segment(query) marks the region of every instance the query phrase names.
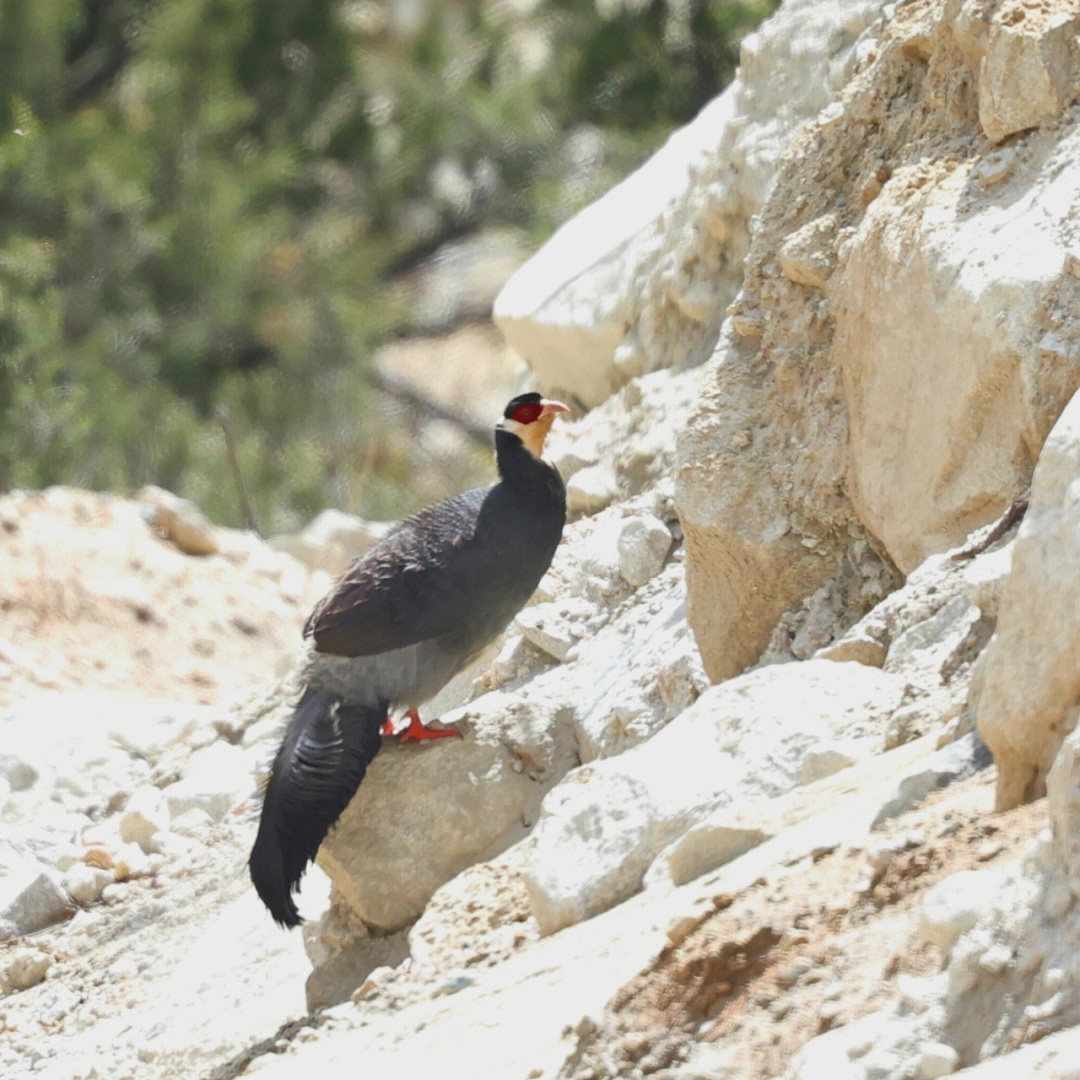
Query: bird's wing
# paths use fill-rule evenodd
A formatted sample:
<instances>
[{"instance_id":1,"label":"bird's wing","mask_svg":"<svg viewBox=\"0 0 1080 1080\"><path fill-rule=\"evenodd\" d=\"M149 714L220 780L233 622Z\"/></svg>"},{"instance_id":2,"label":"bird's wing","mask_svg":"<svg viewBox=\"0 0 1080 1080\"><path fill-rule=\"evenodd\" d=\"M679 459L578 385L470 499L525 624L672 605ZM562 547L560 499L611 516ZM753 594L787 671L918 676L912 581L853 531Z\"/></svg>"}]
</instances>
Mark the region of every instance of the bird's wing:
<instances>
[{"instance_id":1,"label":"bird's wing","mask_svg":"<svg viewBox=\"0 0 1080 1080\"><path fill-rule=\"evenodd\" d=\"M372 655L407 646L446 633L461 622L470 590L481 588L485 573L485 547L476 527L488 488L462 494L423 510L406 519L344 572L333 592L317 605L304 627L305 636L312 636L318 652L344 656Z\"/></svg>"}]
</instances>

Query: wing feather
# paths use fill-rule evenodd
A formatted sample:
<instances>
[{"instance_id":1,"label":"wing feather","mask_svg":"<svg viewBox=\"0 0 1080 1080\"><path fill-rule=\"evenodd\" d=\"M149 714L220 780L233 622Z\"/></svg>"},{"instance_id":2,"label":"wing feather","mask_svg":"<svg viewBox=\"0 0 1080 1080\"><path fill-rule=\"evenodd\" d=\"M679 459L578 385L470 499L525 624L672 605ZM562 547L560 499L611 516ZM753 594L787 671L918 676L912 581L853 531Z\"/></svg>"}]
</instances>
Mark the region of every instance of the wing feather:
<instances>
[{"instance_id":1,"label":"wing feather","mask_svg":"<svg viewBox=\"0 0 1080 1080\"><path fill-rule=\"evenodd\" d=\"M372 655L411 645L451 631L463 615L462 606L484 577L483 507L492 489L479 489L453 497L404 519L400 524L345 571L330 594L313 611L304 628L305 636L312 636L319 652L345 656Z\"/></svg>"}]
</instances>

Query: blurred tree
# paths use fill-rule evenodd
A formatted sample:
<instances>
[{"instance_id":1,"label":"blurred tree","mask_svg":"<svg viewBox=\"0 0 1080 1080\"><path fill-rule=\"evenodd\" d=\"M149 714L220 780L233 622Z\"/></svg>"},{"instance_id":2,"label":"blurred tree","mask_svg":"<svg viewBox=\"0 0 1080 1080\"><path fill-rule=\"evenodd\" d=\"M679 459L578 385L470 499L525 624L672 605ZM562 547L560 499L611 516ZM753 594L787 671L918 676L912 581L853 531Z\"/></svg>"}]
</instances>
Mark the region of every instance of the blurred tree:
<instances>
[{"instance_id":1,"label":"blurred tree","mask_svg":"<svg viewBox=\"0 0 1080 1080\"><path fill-rule=\"evenodd\" d=\"M622 172L719 89L733 71L738 39L773 3L555 0L517 7L475 0L420 5L422 17L403 30L394 4L255 0L6 0L0 7L0 487L69 483L113 489L154 481L194 497L216 519L238 524L240 513L216 416L227 407L257 517L271 529L291 528L341 493L367 491L358 510L396 514L409 505L407 469L397 456L371 452L379 433L360 371L378 340L409 325L384 286L391 276L449 237L496 221L542 233L575 208L563 182L566 134L586 122L605 132L609 169ZM374 468L380 483L356 482Z\"/></svg>"}]
</instances>

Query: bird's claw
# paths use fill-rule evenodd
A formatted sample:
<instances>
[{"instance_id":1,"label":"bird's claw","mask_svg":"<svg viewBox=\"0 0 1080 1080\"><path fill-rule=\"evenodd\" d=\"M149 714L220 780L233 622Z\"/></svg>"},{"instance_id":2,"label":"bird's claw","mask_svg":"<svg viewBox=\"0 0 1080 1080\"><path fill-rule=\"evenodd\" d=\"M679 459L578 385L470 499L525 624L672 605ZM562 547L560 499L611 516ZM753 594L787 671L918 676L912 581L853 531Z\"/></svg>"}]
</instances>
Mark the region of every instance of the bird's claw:
<instances>
[{"instance_id":1,"label":"bird's claw","mask_svg":"<svg viewBox=\"0 0 1080 1080\"><path fill-rule=\"evenodd\" d=\"M455 728L429 729L422 724L415 708L407 711L405 715L409 722L409 726L397 733L393 727L392 723L388 718L381 729L382 735L398 734L400 743L456 736L461 737L462 733Z\"/></svg>"}]
</instances>

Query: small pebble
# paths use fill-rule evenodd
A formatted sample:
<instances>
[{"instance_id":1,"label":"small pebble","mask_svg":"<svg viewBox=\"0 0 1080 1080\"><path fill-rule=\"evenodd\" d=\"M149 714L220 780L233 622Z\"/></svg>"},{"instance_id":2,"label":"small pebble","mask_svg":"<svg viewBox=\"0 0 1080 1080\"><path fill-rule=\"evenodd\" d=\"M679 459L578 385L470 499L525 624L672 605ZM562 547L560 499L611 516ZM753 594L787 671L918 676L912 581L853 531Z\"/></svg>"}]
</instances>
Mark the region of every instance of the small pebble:
<instances>
[{"instance_id":1,"label":"small pebble","mask_svg":"<svg viewBox=\"0 0 1080 1080\"><path fill-rule=\"evenodd\" d=\"M54 962L52 956L37 949L21 949L12 954L0 971L0 985L10 991L21 991L32 987L43 981Z\"/></svg>"},{"instance_id":2,"label":"small pebble","mask_svg":"<svg viewBox=\"0 0 1080 1080\"><path fill-rule=\"evenodd\" d=\"M436 987L433 993L435 997L455 994L473 985L476 981L474 976L466 972L459 972L451 975Z\"/></svg>"},{"instance_id":3,"label":"small pebble","mask_svg":"<svg viewBox=\"0 0 1080 1080\"><path fill-rule=\"evenodd\" d=\"M75 902L83 906L93 903L101 896L103 889L113 881L113 872L82 863L75 863L64 876L64 887Z\"/></svg>"},{"instance_id":4,"label":"small pebble","mask_svg":"<svg viewBox=\"0 0 1080 1080\"><path fill-rule=\"evenodd\" d=\"M917 1066L917 1075L920 1080L936 1080L940 1077L953 1073L959 1065L959 1055L952 1047L942 1043L932 1043L923 1047L919 1055Z\"/></svg>"},{"instance_id":5,"label":"small pebble","mask_svg":"<svg viewBox=\"0 0 1080 1080\"><path fill-rule=\"evenodd\" d=\"M782 1020L789 1014L792 1008L792 1003L785 998L780 997L774 1000L769 1004L768 1009L771 1016L777 1020Z\"/></svg>"},{"instance_id":6,"label":"small pebble","mask_svg":"<svg viewBox=\"0 0 1080 1080\"><path fill-rule=\"evenodd\" d=\"M980 968L990 974L997 975L1011 969L1014 965L1012 950L1003 944L993 944L987 948L979 959L978 964Z\"/></svg>"},{"instance_id":7,"label":"small pebble","mask_svg":"<svg viewBox=\"0 0 1080 1080\"><path fill-rule=\"evenodd\" d=\"M110 905L114 905L124 902L132 895L134 886L127 882L122 883L115 883L106 885L102 891L100 897L103 903Z\"/></svg>"},{"instance_id":8,"label":"small pebble","mask_svg":"<svg viewBox=\"0 0 1080 1080\"><path fill-rule=\"evenodd\" d=\"M813 961L806 957L796 957L781 969L777 976L777 983L784 988L789 988L793 986L815 966Z\"/></svg>"},{"instance_id":9,"label":"small pebble","mask_svg":"<svg viewBox=\"0 0 1080 1080\"><path fill-rule=\"evenodd\" d=\"M622 1055L629 1060L635 1061L643 1055L649 1048L649 1038L642 1032L630 1032L621 1039L620 1048Z\"/></svg>"},{"instance_id":10,"label":"small pebble","mask_svg":"<svg viewBox=\"0 0 1080 1080\"><path fill-rule=\"evenodd\" d=\"M112 869L114 864L112 855L107 849L100 847L91 847L85 851L81 860L89 866L107 870Z\"/></svg>"},{"instance_id":11,"label":"small pebble","mask_svg":"<svg viewBox=\"0 0 1080 1080\"><path fill-rule=\"evenodd\" d=\"M819 1028L823 1030L832 1026L835 1022L840 1014L841 1008L839 1003L835 1001L824 1001L819 1008L818 1021L819 1019Z\"/></svg>"}]
</instances>

